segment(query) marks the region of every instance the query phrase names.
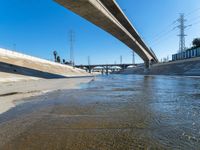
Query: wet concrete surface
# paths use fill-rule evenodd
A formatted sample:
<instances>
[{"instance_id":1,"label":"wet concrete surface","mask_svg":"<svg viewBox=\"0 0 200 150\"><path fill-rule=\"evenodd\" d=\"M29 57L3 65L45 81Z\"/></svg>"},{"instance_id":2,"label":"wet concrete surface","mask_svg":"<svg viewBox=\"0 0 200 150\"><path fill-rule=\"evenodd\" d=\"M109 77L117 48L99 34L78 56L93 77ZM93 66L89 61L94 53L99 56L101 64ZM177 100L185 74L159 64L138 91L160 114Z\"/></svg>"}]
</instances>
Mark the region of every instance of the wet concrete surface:
<instances>
[{"instance_id":1,"label":"wet concrete surface","mask_svg":"<svg viewBox=\"0 0 200 150\"><path fill-rule=\"evenodd\" d=\"M128 75L126 76L116 75L105 77L99 77L93 82L83 85L81 89L71 90L62 90L31 98L18 102L18 106L5 113L0 116L0 150L6 150L98 150L133 150L165 149L198 150L200 146L200 78L180 77L152 76L138 76Z\"/></svg>"}]
</instances>

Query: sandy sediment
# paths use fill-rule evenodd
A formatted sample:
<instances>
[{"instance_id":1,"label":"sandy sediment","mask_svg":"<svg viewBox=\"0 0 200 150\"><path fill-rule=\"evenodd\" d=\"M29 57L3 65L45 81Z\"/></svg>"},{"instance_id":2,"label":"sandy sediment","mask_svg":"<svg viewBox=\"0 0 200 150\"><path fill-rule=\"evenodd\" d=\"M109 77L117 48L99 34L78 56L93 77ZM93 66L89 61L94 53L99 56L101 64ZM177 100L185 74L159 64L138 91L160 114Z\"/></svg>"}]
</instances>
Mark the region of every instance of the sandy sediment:
<instances>
[{"instance_id":1,"label":"sandy sediment","mask_svg":"<svg viewBox=\"0 0 200 150\"><path fill-rule=\"evenodd\" d=\"M43 94L47 92L58 90L69 89L74 89L79 88L79 85L83 83L86 83L92 80L94 78L92 77L88 77L86 78L75 78L55 79L48 79L28 80L19 80L16 82L0 82L0 114L3 113L16 106L16 101L25 98L33 96L35 96Z\"/></svg>"},{"instance_id":2,"label":"sandy sediment","mask_svg":"<svg viewBox=\"0 0 200 150\"><path fill-rule=\"evenodd\" d=\"M22 81L37 80L42 79L37 77L28 76L17 74L2 72L0 70L0 84L8 82L13 82Z\"/></svg>"}]
</instances>

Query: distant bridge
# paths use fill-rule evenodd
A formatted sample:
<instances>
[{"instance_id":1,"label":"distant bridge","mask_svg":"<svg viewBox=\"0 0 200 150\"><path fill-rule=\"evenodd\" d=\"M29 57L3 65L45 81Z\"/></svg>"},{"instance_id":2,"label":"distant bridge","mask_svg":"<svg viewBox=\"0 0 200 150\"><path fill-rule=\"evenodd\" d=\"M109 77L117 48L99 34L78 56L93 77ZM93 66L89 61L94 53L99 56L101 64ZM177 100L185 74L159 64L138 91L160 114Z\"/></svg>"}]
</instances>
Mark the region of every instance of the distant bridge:
<instances>
[{"instance_id":1,"label":"distant bridge","mask_svg":"<svg viewBox=\"0 0 200 150\"><path fill-rule=\"evenodd\" d=\"M104 71L105 69L105 71L108 75L108 71L111 70L113 71L117 69L113 67L119 67L121 71L122 70L123 70L129 67L130 66L138 66L135 64L97 64L95 65L76 65L75 67L77 68L84 69L89 72L91 73L93 69L94 71L96 67L97 70L97 67L101 67L102 69L100 70Z\"/></svg>"},{"instance_id":2,"label":"distant bridge","mask_svg":"<svg viewBox=\"0 0 200 150\"><path fill-rule=\"evenodd\" d=\"M116 0L54 0L66 8L81 16L96 25L109 33L121 41L138 54L144 61L147 68L152 63L157 63L158 61L157 57L156 56L152 50L146 45L136 30L115 1Z\"/></svg>"}]
</instances>

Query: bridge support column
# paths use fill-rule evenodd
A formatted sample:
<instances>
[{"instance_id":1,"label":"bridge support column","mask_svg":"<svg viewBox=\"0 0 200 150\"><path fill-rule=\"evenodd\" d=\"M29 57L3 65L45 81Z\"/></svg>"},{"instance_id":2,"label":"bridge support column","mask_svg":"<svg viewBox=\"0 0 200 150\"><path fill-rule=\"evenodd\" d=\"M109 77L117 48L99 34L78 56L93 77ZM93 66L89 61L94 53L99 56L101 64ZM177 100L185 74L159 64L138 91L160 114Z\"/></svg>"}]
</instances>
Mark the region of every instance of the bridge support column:
<instances>
[{"instance_id":1,"label":"bridge support column","mask_svg":"<svg viewBox=\"0 0 200 150\"><path fill-rule=\"evenodd\" d=\"M109 72L108 71L108 66L106 66L106 74L107 76Z\"/></svg>"},{"instance_id":2,"label":"bridge support column","mask_svg":"<svg viewBox=\"0 0 200 150\"><path fill-rule=\"evenodd\" d=\"M150 61L146 61L145 64L145 66L144 73L148 74L151 66L151 62Z\"/></svg>"},{"instance_id":3,"label":"bridge support column","mask_svg":"<svg viewBox=\"0 0 200 150\"><path fill-rule=\"evenodd\" d=\"M92 71L91 67L89 67L89 73L93 72Z\"/></svg>"},{"instance_id":4,"label":"bridge support column","mask_svg":"<svg viewBox=\"0 0 200 150\"><path fill-rule=\"evenodd\" d=\"M101 70L102 76L104 73L104 69Z\"/></svg>"},{"instance_id":5,"label":"bridge support column","mask_svg":"<svg viewBox=\"0 0 200 150\"><path fill-rule=\"evenodd\" d=\"M87 72L90 73L91 73L91 67L89 67L91 66L87 67Z\"/></svg>"},{"instance_id":6,"label":"bridge support column","mask_svg":"<svg viewBox=\"0 0 200 150\"><path fill-rule=\"evenodd\" d=\"M145 61L145 67L146 69L150 69L151 63L150 61Z\"/></svg>"}]
</instances>

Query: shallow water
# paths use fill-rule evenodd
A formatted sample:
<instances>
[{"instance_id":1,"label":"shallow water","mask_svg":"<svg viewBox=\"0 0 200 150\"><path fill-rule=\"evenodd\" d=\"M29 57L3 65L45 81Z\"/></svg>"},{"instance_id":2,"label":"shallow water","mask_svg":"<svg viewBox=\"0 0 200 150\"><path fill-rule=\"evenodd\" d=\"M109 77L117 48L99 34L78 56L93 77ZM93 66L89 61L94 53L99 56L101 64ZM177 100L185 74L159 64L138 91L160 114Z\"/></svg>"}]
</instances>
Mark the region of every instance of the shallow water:
<instances>
[{"instance_id":1,"label":"shallow water","mask_svg":"<svg viewBox=\"0 0 200 150\"><path fill-rule=\"evenodd\" d=\"M0 149L17 149L21 150L32 149L46 149L53 150L57 149L78 150L116 150L153 149L167 149L196 150L200 149L200 78L186 77L152 76L115 75L97 77L95 81L81 85L80 89L74 90L58 91L34 98L29 98L28 102L21 104L4 114L0 115Z\"/></svg>"}]
</instances>

